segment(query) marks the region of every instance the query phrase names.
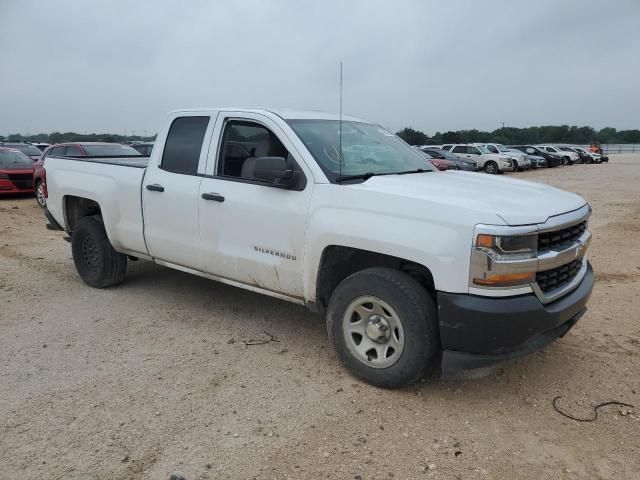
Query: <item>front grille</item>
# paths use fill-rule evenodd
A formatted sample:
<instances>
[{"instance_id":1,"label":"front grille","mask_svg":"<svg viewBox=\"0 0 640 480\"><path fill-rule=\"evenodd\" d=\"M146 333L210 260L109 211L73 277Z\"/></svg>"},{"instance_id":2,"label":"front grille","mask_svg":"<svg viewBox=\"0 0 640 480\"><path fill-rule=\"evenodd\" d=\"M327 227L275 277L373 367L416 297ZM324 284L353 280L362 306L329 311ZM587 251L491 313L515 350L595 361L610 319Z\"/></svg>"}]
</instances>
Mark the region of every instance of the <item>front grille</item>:
<instances>
[{"instance_id":1,"label":"front grille","mask_svg":"<svg viewBox=\"0 0 640 480\"><path fill-rule=\"evenodd\" d=\"M29 189L33 187L33 174L8 174L9 179L17 188L22 189Z\"/></svg>"},{"instance_id":2,"label":"front grille","mask_svg":"<svg viewBox=\"0 0 640 480\"><path fill-rule=\"evenodd\" d=\"M587 222L586 220L578 224L563 229L540 233L538 236L538 251L543 251L555 249L566 244L575 243L576 240L582 236L587 227Z\"/></svg>"},{"instance_id":3,"label":"front grille","mask_svg":"<svg viewBox=\"0 0 640 480\"><path fill-rule=\"evenodd\" d=\"M548 291L562 287L566 285L572 281L581 269L583 260L580 258L569 263L553 269L536 273L536 281L540 289L543 293L547 293Z\"/></svg>"}]
</instances>

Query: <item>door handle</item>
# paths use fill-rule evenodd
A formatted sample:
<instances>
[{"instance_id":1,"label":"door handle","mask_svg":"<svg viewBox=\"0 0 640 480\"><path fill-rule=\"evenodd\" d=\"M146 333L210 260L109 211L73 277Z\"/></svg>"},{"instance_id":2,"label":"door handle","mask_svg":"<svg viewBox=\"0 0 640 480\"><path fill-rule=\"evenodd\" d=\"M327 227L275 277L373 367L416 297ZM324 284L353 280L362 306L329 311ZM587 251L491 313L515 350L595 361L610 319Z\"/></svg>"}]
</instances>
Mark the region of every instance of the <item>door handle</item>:
<instances>
[{"instance_id":1,"label":"door handle","mask_svg":"<svg viewBox=\"0 0 640 480\"><path fill-rule=\"evenodd\" d=\"M152 191L162 192L164 191L164 187L158 184L148 184L150 185L146 185L146 189Z\"/></svg>"},{"instance_id":2,"label":"door handle","mask_svg":"<svg viewBox=\"0 0 640 480\"><path fill-rule=\"evenodd\" d=\"M219 202L223 202L225 201L225 197L217 193L202 193L201 197L206 200L210 200Z\"/></svg>"}]
</instances>

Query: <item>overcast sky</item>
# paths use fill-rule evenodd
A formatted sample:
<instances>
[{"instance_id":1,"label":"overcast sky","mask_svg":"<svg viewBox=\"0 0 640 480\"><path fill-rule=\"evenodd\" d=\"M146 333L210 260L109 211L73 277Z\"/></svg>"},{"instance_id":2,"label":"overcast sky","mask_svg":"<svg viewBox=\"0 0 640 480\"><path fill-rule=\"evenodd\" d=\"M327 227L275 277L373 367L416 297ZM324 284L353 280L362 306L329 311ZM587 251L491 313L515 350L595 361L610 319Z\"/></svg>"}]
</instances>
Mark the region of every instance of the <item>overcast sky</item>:
<instances>
[{"instance_id":1,"label":"overcast sky","mask_svg":"<svg viewBox=\"0 0 640 480\"><path fill-rule=\"evenodd\" d=\"M640 0L497 0L493 1L361 0L246 0L240 1L0 0L0 134L61 131L155 133L169 110L186 107L227 106L267 106L338 111L338 61L344 61L344 112L376 121L394 131L408 125L429 132L473 128L492 130L504 123L509 126L560 124L640 128Z\"/></svg>"}]
</instances>

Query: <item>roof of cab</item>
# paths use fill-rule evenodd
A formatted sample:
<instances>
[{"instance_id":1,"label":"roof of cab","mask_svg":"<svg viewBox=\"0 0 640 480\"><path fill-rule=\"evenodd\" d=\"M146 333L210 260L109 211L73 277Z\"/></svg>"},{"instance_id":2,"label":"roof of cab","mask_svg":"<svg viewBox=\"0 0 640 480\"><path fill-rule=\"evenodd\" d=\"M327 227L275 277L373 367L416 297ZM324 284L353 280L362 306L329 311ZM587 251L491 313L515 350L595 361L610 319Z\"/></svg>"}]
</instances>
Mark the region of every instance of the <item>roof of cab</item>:
<instances>
[{"instance_id":1,"label":"roof of cab","mask_svg":"<svg viewBox=\"0 0 640 480\"><path fill-rule=\"evenodd\" d=\"M171 111L170 114L191 113L217 111L230 111L263 114L274 114L285 120L340 120L340 114L320 111L308 110L283 109L277 108L257 108L235 107L210 107L212 108L182 109ZM368 123L373 123L353 116L343 114L341 120Z\"/></svg>"}]
</instances>

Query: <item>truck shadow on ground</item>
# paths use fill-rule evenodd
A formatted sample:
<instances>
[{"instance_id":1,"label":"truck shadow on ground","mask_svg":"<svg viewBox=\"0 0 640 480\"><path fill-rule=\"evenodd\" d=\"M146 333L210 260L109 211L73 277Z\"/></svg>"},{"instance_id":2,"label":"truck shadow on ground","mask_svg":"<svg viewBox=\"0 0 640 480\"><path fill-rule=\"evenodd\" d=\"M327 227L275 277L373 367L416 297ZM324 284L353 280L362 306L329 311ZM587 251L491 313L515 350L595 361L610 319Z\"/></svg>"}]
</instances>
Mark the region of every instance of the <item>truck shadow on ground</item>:
<instances>
[{"instance_id":1,"label":"truck shadow on ground","mask_svg":"<svg viewBox=\"0 0 640 480\"><path fill-rule=\"evenodd\" d=\"M281 348L307 355L310 347L323 348L323 353L317 363L328 362L325 368L334 369L339 367L326 333L324 317L309 311L305 307L182 272L142 261L132 262L124 283L114 289L129 290L132 295L149 303L149 308L182 312L177 318L186 325L195 323L206 328L210 325L213 338L221 329L232 335L258 335L265 332L279 339ZM581 359L582 364L567 365L567 359L575 354L571 348L562 345L566 338L540 352L499 366L482 378L448 382L440 381L439 370L434 370L418 384L404 390L447 394L464 389L472 389L480 397L484 395L494 396L497 383L507 390L519 390L526 383L528 390L549 388L548 378L553 376L561 383L570 382L577 371L588 370Z\"/></svg>"}]
</instances>

